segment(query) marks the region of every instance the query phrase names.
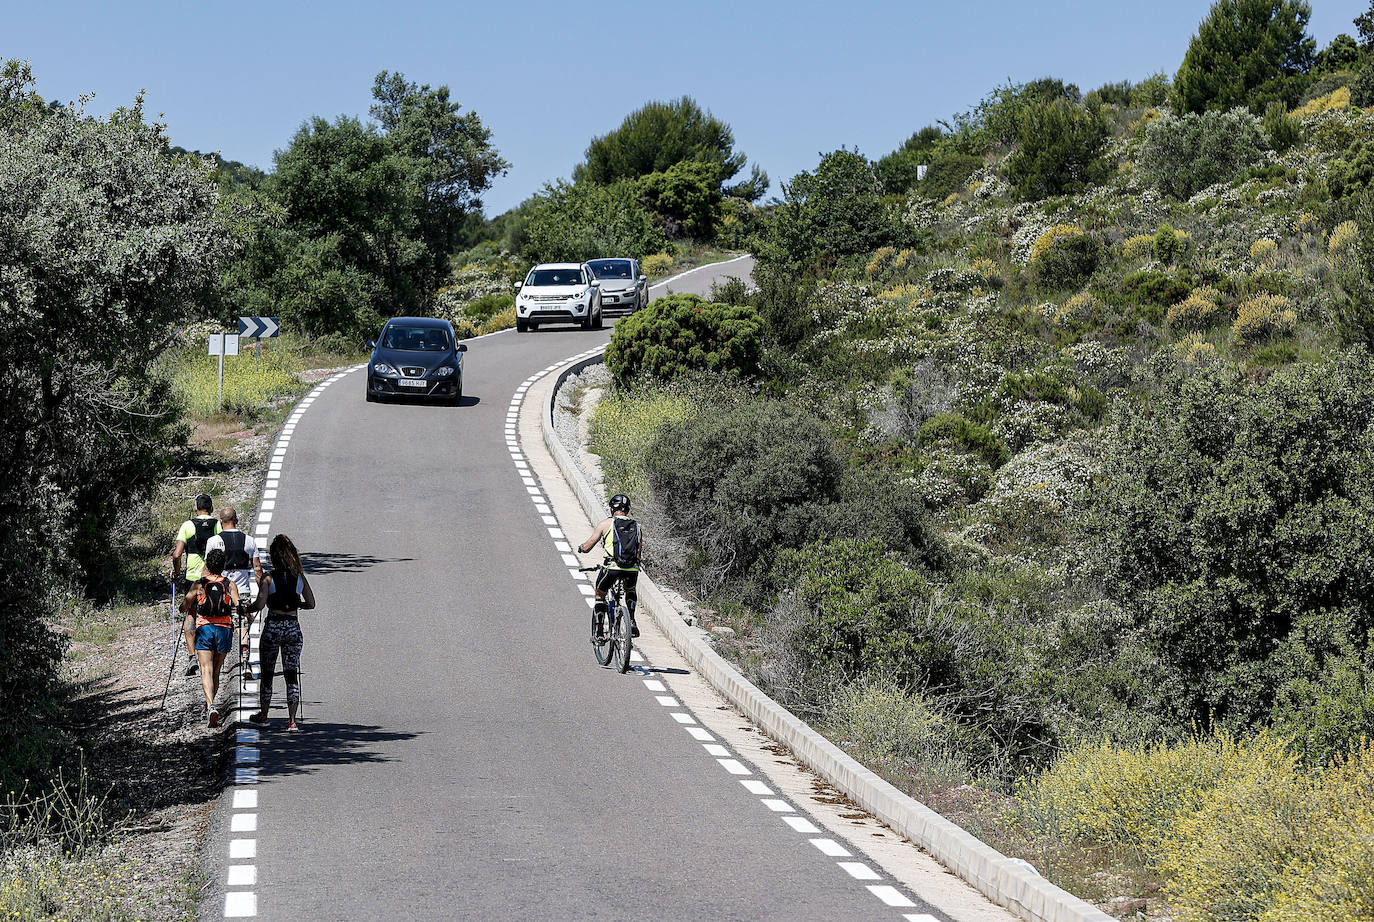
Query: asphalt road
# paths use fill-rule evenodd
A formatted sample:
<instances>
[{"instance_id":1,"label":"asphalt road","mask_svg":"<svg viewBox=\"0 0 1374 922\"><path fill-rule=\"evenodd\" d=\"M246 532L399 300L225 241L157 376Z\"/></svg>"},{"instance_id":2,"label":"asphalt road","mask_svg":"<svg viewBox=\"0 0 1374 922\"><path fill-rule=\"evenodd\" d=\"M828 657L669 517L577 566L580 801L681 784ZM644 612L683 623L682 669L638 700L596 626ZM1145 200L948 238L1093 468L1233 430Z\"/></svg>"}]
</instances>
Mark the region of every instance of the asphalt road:
<instances>
[{"instance_id":1,"label":"asphalt road","mask_svg":"<svg viewBox=\"0 0 1374 922\"><path fill-rule=\"evenodd\" d=\"M531 373L605 341L610 333L551 328L528 334L505 333L472 341L465 362L465 401L462 407L365 404L363 374L355 371L322 393L297 426L284 462L272 531L290 534L305 556L320 608L302 616L304 720L298 734L282 730L284 693L278 678L274 728L260 734L253 858L257 917L269 919L901 919L802 837L786 829L729 775L704 765L700 745L670 722L636 678L595 667L587 640L587 608L530 502L503 443L502 428L512 392ZM223 918L227 832L218 832L207 849L208 888L202 918ZM673 291L704 291L716 275L746 275L748 264L735 263L672 283ZM226 802L214 826L228 830Z\"/></svg>"}]
</instances>

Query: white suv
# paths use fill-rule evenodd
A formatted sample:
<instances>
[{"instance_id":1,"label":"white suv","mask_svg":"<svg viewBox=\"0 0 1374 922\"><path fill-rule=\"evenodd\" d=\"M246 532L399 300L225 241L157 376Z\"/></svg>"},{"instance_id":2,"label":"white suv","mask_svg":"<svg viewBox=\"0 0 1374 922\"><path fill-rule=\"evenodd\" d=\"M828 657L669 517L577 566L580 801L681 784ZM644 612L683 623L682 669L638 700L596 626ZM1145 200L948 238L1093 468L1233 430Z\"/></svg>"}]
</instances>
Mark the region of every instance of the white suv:
<instances>
[{"instance_id":1,"label":"white suv","mask_svg":"<svg viewBox=\"0 0 1374 922\"><path fill-rule=\"evenodd\" d=\"M519 333L535 329L542 323L557 322L573 322L585 329L599 329L603 325L599 281L586 263L549 263L535 266L529 273L523 283L516 283L516 325Z\"/></svg>"}]
</instances>

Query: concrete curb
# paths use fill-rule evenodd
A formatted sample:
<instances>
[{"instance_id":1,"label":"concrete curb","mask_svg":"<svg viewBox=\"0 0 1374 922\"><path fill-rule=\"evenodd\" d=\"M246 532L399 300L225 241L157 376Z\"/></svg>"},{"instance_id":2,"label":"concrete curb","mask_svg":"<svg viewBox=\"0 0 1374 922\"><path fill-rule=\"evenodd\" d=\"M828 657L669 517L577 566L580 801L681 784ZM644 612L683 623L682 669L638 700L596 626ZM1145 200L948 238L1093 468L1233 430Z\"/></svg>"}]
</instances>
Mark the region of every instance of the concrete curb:
<instances>
[{"instance_id":1,"label":"concrete curb","mask_svg":"<svg viewBox=\"0 0 1374 922\"><path fill-rule=\"evenodd\" d=\"M997 904L1032 922L1115 922L1112 917L1058 887L994 849L873 773L758 689L710 647L699 633L688 627L651 579L642 574L639 583L639 611L647 611L685 660L713 686L773 738L787 747L803 762L877 818L914 843ZM556 372L558 378L541 413L544 443L592 522L604 517L605 500L594 491L553 429L553 416L560 389L568 378L603 360L600 355L570 363Z\"/></svg>"}]
</instances>

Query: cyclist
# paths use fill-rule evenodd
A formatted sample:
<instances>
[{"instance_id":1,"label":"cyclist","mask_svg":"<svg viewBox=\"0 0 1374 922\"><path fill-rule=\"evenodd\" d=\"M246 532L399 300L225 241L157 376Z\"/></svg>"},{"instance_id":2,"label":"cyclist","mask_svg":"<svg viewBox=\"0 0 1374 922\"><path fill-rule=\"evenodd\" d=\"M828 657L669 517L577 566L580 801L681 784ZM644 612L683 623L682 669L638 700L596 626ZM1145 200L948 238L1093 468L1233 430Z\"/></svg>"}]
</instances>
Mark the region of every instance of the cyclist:
<instances>
[{"instance_id":1,"label":"cyclist","mask_svg":"<svg viewBox=\"0 0 1374 922\"><path fill-rule=\"evenodd\" d=\"M595 587L596 643L604 640L607 606L605 596L616 580L621 580L625 588L626 603L631 621L632 637L638 637L640 633L634 618L637 601L638 568L643 549L642 531L638 523L629 517L631 499L623 494L617 494L609 500L610 516L599 523L590 537L578 547L581 553L588 553L600 543L603 547L604 559L598 571Z\"/></svg>"},{"instance_id":2,"label":"cyclist","mask_svg":"<svg viewBox=\"0 0 1374 922\"><path fill-rule=\"evenodd\" d=\"M176 536L171 562L171 573L173 584L185 594L191 585L201 578L209 539L220 532L220 524L213 514L213 500L209 494L199 494L195 500L193 517L183 522ZM184 621L183 632L187 649L191 661L186 671L187 676L194 675L199 670L195 649L195 627L193 617L188 614ZM185 571L186 583L182 582L182 557L186 558Z\"/></svg>"}]
</instances>

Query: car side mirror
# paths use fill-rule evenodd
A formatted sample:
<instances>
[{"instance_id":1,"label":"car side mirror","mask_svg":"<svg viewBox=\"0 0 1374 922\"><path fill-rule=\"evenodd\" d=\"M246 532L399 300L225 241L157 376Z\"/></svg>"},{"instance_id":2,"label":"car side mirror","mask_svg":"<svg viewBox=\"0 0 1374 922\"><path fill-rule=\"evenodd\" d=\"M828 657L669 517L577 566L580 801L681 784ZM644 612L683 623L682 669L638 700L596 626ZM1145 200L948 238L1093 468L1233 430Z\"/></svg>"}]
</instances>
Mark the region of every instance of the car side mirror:
<instances>
[{"instance_id":1,"label":"car side mirror","mask_svg":"<svg viewBox=\"0 0 1374 922\"><path fill-rule=\"evenodd\" d=\"M466 351L469 349L465 343L458 343L456 347L456 351L461 353Z\"/></svg>"},{"instance_id":2,"label":"car side mirror","mask_svg":"<svg viewBox=\"0 0 1374 922\"><path fill-rule=\"evenodd\" d=\"M375 342L371 340L365 342L365 347L370 350L375 349Z\"/></svg>"},{"instance_id":3,"label":"car side mirror","mask_svg":"<svg viewBox=\"0 0 1374 922\"><path fill-rule=\"evenodd\" d=\"M600 287L600 280L594 280L589 283L591 287Z\"/></svg>"},{"instance_id":4,"label":"car side mirror","mask_svg":"<svg viewBox=\"0 0 1374 922\"><path fill-rule=\"evenodd\" d=\"M648 280L647 275L642 274L638 276L638 282L645 282Z\"/></svg>"},{"instance_id":5,"label":"car side mirror","mask_svg":"<svg viewBox=\"0 0 1374 922\"><path fill-rule=\"evenodd\" d=\"M513 288L517 290L521 289L524 282L518 281L513 284Z\"/></svg>"}]
</instances>

